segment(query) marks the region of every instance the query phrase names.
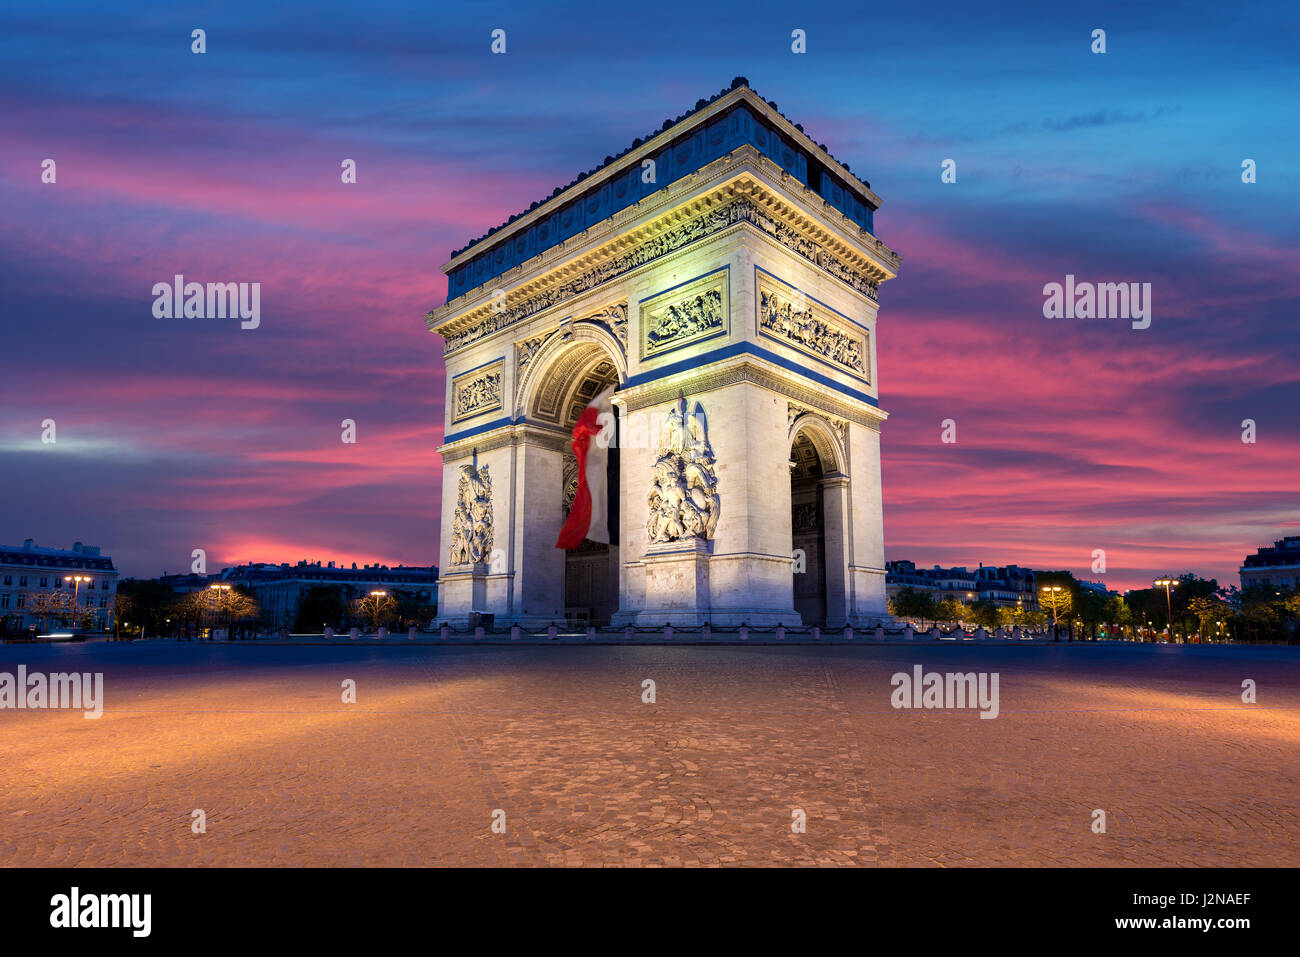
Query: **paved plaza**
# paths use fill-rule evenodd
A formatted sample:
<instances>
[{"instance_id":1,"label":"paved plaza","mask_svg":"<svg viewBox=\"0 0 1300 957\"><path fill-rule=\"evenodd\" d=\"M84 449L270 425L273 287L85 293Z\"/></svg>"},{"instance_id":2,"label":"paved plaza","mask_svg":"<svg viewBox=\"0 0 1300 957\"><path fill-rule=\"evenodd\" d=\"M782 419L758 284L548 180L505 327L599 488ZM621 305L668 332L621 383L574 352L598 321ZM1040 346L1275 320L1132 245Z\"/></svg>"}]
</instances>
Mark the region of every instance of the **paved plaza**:
<instances>
[{"instance_id":1,"label":"paved plaza","mask_svg":"<svg viewBox=\"0 0 1300 957\"><path fill-rule=\"evenodd\" d=\"M0 646L0 672L104 672L105 712L95 721L76 711L0 710L0 865L442 865L671 866L856 865L875 866L1102 865L1297 866L1300 856L1300 648L1105 645L603 646L456 647L342 644L337 647L141 642L62 646ZM998 672L1001 714L983 721L975 710L894 710L890 677L918 664L927 671ZM1258 703L1241 703L1242 679L1256 681ZM1106 834L1092 833L1093 809L1106 811ZM806 834L791 833L793 810L806 812ZM356 704L340 700L345 679L356 681ZM206 813L206 834L190 830L195 808ZM644 679L655 682L656 703L642 703ZM504 811L505 834L491 829L496 810Z\"/></svg>"}]
</instances>

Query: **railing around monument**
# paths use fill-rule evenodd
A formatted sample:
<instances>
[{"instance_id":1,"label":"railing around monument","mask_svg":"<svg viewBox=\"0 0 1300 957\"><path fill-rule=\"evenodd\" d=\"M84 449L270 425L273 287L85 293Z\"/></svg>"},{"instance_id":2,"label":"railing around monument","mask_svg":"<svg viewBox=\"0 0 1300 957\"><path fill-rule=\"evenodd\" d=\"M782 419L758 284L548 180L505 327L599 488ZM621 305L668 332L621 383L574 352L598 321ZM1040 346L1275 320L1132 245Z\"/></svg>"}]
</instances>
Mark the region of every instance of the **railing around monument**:
<instances>
[{"instance_id":1,"label":"railing around monument","mask_svg":"<svg viewBox=\"0 0 1300 957\"><path fill-rule=\"evenodd\" d=\"M499 628L443 622L435 634L439 641L539 642L562 641L567 642L596 641L607 644L666 643L721 644L739 642L770 643L778 642L801 643L821 642L832 643L903 641L1034 641L1053 640L1049 629L976 629L972 631L956 628L945 631L936 626L926 630L913 629L910 625L886 628L880 623L865 628L849 626L832 629L815 626L719 626L710 624L683 626L667 623L661 626L589 626L577 629L557 623L544 628L527 628L517 625Z\"/></svg>"}]
</instances>

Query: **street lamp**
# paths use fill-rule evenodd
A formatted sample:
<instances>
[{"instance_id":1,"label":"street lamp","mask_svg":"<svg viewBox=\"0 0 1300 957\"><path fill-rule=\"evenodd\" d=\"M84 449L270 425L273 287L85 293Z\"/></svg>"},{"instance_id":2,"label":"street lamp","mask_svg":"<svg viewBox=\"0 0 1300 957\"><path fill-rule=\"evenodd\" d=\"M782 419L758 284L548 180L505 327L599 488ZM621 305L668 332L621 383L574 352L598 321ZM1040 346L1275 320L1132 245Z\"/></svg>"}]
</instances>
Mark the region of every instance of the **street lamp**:
<instances>
[{"instance_id":1,"label":"street lamp","mask_svg":"<svg viewBox=\"0 0 1300 957\"><path fill-rule=\"evenodd\" d=\"M372 616L374 628L378 629L378 619L381 603L379 599L386 598L389 593L385 590L371 590L368 595L375 600L372 604Z\"/></svg>"},{"instance_id":2,"label":"street lamp","mask_svg":"<svg viewBox=\"0 0 1300 957\"><path fill-rule=\"evenodd\" d=\"M1058 602L1055 600L1057 596L1064 589L1060 586L1043 586L1040 590L1045 593L1050 600L1047 602L1053 610L1053 628L1054 640L1059 641L1057 614L1057 608Z\"/></svg>"},{"instance_id":3,"label":"street lamp","mask_svg":"<svg viewBox=\"0 0 1300 957\"><path fill-rule=\"evenodd\" d=\"M222 592L229 592L232 586L225 584L213 584L208 587L213 593L213 597L220 601ZM215 636L211 634L209 640L213 640ZM229 639L229 624L228 626L227 638Z\"/></svg>"},{"instance_id":4,"label":"street lamp","mask_svg":"<svg viewBox=\"0 0 1300 957\"><path fill-rule=\"evenodd\" d=\"M1155 586L1162 586L1166 589L1167 605L1167 618L1168 624L1169 640L1173 641L1172 624L1171 595L1170 588L1178 586L1179 581L1167 577L1153 581Z\"/></svg>"},{"instance_id":5,"label":"street lamp","mask_svg":"<svg viewBox=\"0 0 1300 957\"><path fill-rule=\"evenodd\" d=\"M64 581L74 581L74 614L73 614L74 628L76 622L79 603L79 586L81 581L91 582L91 576L75 575L77 576L65 576Z\"/></svg>"}]
</instances>

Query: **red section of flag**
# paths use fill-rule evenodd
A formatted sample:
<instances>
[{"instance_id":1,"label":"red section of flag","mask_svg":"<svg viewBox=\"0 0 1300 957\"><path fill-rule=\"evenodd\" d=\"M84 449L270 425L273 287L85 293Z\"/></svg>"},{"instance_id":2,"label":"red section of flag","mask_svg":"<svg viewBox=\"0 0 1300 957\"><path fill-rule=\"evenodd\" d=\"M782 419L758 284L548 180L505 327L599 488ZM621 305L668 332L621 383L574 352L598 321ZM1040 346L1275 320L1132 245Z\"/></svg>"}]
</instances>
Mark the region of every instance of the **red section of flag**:
<instances>
[{"instance_id":1,"label":"red section of flag","mask_svg":"<svg viewBox=\"0 0 1300 957\"><path fill-rule=\"evenodd\" d=\"M578 473L578 486L572 507L567 520L560 533L555 547L567 550L575 549L581 545L591 528L592 510L592 499L587 478L587 460L592 440L602 430L598 420L599 408L594 403L585 409L574 426L572 447L576 458Z\"/></svg>"}]
</instances>

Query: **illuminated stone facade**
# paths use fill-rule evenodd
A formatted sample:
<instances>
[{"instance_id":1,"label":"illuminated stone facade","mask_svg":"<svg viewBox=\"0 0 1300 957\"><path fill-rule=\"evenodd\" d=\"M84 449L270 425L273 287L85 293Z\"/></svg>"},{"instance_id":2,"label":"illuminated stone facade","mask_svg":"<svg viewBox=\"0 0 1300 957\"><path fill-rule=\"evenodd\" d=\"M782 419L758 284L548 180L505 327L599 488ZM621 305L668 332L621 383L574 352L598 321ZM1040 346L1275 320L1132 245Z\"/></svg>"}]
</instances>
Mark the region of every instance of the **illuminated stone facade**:
<instances>
[{"instance_id":1,"label":"illuminated stone facade","mask_svg":"<svg viewBox=\"0 0 1300 957\"><path fill-rule=\"evenodd\" d=\"M532 626L578 620L655 625L869 624L886 616L881 503L875 332L878 284L895 276L900 259L869 230L878 197L741 81L651 138L460 253L446 265L453 298L428 316L428 328L444 337L447 372L439 617L462 624L473 611ZM554 548L575 483L568 431L590 398L614 383L619 436L610 456L612 545L586 545L570 554ZM490 501L473 496L477 524L466 525L463 477L488 474ZM481 556L464 547L469 527L492 546ZM655 182L643 182L651 158Z\"/></svg>"}]
</instances>

